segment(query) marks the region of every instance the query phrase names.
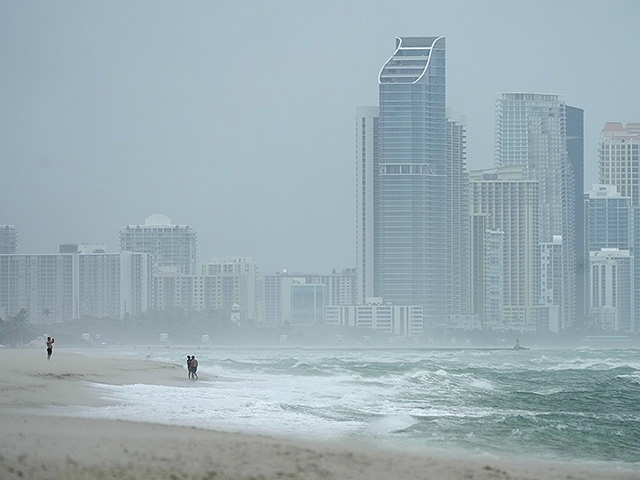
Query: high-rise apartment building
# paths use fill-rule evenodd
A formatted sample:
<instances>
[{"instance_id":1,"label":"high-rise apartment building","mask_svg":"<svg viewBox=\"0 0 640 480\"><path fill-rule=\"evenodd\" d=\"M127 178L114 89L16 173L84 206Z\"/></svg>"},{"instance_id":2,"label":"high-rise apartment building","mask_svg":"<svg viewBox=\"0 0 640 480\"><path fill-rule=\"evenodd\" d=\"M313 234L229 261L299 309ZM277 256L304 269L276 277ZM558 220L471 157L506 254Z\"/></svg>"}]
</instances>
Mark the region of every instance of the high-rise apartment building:
<instances>
[{"instance_id":1,"label":"high-rise apartment building","mask_svg":"<svg viewBox=\"0 0 640 480\"><path fill-rule=\"evenodd\" d=\"M379 114L379 107L361 107L356 110L356 270L358 274L357 283L357 304L363 304L366 299L374 295L374 192L375 166L374 159L376 155Z\"/></svg>"},{"instance_id":2,"label":"high-rise apartment building","mask_svg":"<svg viewBox=\"0 0 640 480\"><path fill-rule=\"evenodd\" d=\"M149 255L142 253L123 252L119 253L74 253L17 255L0 255L0 315L4 318L17 314L22 308L28 309L30 322L42 324L80 318L84 316L121 318L144 311L150 306L151 284L151 264Z\"/></svg>"},{"instance_id":3,"label":"high-rise apartment building","mask_svg":"<svg viewBox=\"0 0 640 480\"><path fill-rule=\"evenodd\" d=\"M163 310L175 307L186 310L236 310L241 321L254 320L249 315L248 305L252 302L247 298L248 290L242 274L232 272L195 275L183 275L172 269L162 269L155 274L154 289L154 309Z\"/></svg>"},{"instance_id":4,"label":"high-rise apartment building","mask_svg":"<svg viewBox=\"0 0 640 480\"><path fill-rule=\"evenodd\" d=\"M466 133L462 123L447 120L445 89L445 37L398 37L396 41L396 49L379 73L379 107L358 108L356 126L357 199L357 241L358 301L361 305L369 298L376 297L394 305L422 305L426 330L435 326L446 327L454 317L457 322L470 311L468 279L469 226L465 163Z\"/></svg>"},{"instance_id":5,"label":"high-rise apartment building","mask_svg":"<svg viewBox=\"0 0 640 480\"><path fill-rule=\"evenodd\" d=\"M622 196L615 185L594 184L591 190L585 194L585 221L587 233L586 240L587 250L590 255L589 261L602 256L590 257L593 252L608 251L612 249L628 252L634 263L634 280L633 284L637 291L636 282L640 281L638 273L635 268L637 264L637 254L636 221L634 217L639 208L631 206L631 198ZM591 322L591 326L601 326L607 323L603 320L607 310L587 311ZM587 291L586 297L588 306L593 303L590 297L594 287L589 282L594 273L592 272L586 283ZM634 317L637 318L639 313L634 302L633 311ZM636 319L635 324L640 325Z\"/></svg>"},{"instance_id":6,"label":"high-rise apartment building","mask_svg":"<svg viewBox=\"0 0 640 480\"><path fill-rule=\"evenodd\" d=\"M469 188L468 173L466 169L466 130L462 122L447 119L445 135L445 171L446 185L445 189L446 233L447 284L446 286L448 303L447 308L448 324L455 328L459 328L454 319L470 314L471 309L470 290L470 247Z\"/></svg>"},{"instance_id":7,"label":"high-rise apartment building","mask_svg":"<svg viewBox=\"0 0 640 480\"><path fill-rule=\"evenodd\" d=\"M0 225L0 254L13 254L17 253L17 231L14 225Z\"/></svg>"},{"instance_id":8,"label":"high-rise apartment building","mask_svg":"<svg viewBox=\"0 0 640 480\"><path fill-rule=\"evenodd\" d=\"M585 242L584 206L583 193L585 188L584 181L584 111L579 108L567 105L566 109L567 151L568 160L572 168L574 199L573 203L574 211L573 215L575 226L576 285L575 289L576 327L584 327L587 316L587 305L585 294L586 290L588 257Z\"/></svg>"},{"instance_id":9,"label":"high-rise apartment building","mask_svg":"<svg viewBox=\"0 0 640 480\"><path fill-rule=\"evenodd\" d=\"M520 165L523 170L523 179L539 181L539 241L545 243L552 242L554 236L562 235L562 286L560 310L560 329L574 326L576 321L576 272L578 261L576 256L575 209L575 177L567 150L567 107L559 95L535 93L502 93L496 104L496 167Z\"/></svg>"},{"instance_id":10,"label":"high-rise apartment building","mask_svg":"<svg viewBox=\"0 0 640 480\"><path fill-rule=\"evenodd\" d=\"M85 316L118 318L122 318L139 313L148 309L151 303L151 267L150 255L145 253L122 252L120 253L82 253L73 255L74 263L74 292L76 292L75 318L80 318Z\"/></svg>"},{"instance_id":11,"label":"high-rise apartment building","mask_svg":"<svg viewBox=\"0 0 640 480\"><path fill-rule=\"evenodd\" d=\"M217 257L202 265L201 272L204 275L211 275L221 277L233 277L238 287L238 291L236 303L239 305L242 317L251 321L257 320L256 309L256 296L257 266L255 260L250 257Z\"/></svg>"},{"instance_id":12,"label":"high-rise apartment building","mask_svg":"<svg viewBox=\"0 0 640 480\"><path fill-rule=\"evenodd\" d=\"M633 293L633 287L634 279L632 258L628 250L612 249L605 248L590 252L590 315L594 326L604 330L626 332L634 332L634 321L633 316L635 299Z\"/></svg>"},{"instance_id":13,"label":"high-rise apartment building","mask_svg":"<svg viewBox=\"0 0 640 480\"><path fill-rule=\"evenodd\" d=\"M504 232L488 229L488 214L475 214L471 217L471 229L470 233L471 249L470 289L471 313L477 316L482 329L500 328L503 324L504 292Z\"/></svg>"},{"instance_id":14,"label":"high-rise apartment building","mask_svg":"<svg viewBox=\"0 0 640 480\"><path fill-rule=\"evenodd\" d=\"M396 305L422 305L426 325L445 325L447 314L447 260L443 252L446 242L446 217L445 194L446 190L445 151L446 119L445 114L445 37L405 37L396 39L396 49L379 73L379 100L378 143L374 184L374 296Z\"/></svg>"},{"instance_id":15,"label":"high-rise apartment building","mask_svg":"<svg viewBox=\"0 0 640 480\"><path fill-rule=\"evenodd\" d=\"M150 253L153 259L154 272L158 271L160 267L176 267L179 273L189 275L196 274L197 250L197 232L188 225L173 225L167 216L159 214L155 214L146 218L144 225L129 225L120 229L120 250L123 251Z\"/></svg>"},{"instance_id":16,"label":"high-rise apartment building","mask_svg":"<svg viewBox=\"0 0 640 480\"><path fill-rule=\"evenodd\" d=\"M43 324L76 318L76 291L74 279L75 264L73 255L50 254L42 255L2 254L0 258L0 316L4 319L15 315L23 308L28 310L30 322Z\"/></svg>"},{"instance_id":17,"label":"high-rise apartment building","mask_svg":"<svg viewBox=\"0 0 640 480\"><path fill-rule=\"evenodd\" d=\"M504 295L501 328L533 331L537 329L537 319L535 308L538 299L539 287L539 185L537 181L524 179L522 166L500 167L495 172L473 171L469 172L471 216L486 215L486 222L481 229L503 232Z\"/></svg>"},{"instance_id":18,"label":"high-rise apartment building","mask_svg":"<svg viewBox=\"0 0 640 480\"><path fill-rule=\"evenodd\" d=\"M545 332L550 331L558 333L560 329L560 307L562 303L563 281L562 275L563 271L562 257L563 253L563 241L562 236L556 234L551 242L540 242L540 287L538 329Z\"/></svg>"},{"instance_id":19,"label":"high-rise apartment building","mask_svg":"<svg viewBox=\"0 0 640 480\"><path fill-rule=\"evenodd\" d=\"M630 198L633 209L634 225L632 254L634 262L634 280L635 298L640 299L640 174L640 122L624 124L617 122L607 122L601 134L599 172L601 184L615 185L622 196ZM640 329L640 309L636 310L636 329Z\"/></svg>"}]
</instances>

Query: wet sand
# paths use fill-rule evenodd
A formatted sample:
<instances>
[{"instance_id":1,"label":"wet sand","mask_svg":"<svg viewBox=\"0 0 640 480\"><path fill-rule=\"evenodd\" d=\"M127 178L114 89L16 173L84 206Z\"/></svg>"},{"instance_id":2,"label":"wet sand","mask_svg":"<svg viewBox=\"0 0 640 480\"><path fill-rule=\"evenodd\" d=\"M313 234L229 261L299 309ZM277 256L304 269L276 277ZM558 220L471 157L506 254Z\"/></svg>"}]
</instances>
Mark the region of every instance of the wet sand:
<instances>
[{"instance_id":1,"label":"wet sand","mask_svg":"<svg viewBox=\"0 0 640 480\"><path fill-rule=\"evenodd\" d=\"M56 415L52 406L97 406L107 403L96 394L90 383L123 384L141 383L189 387L184 366L161 363L148 359L123 359L101 356L99 352L79 355L55 349L52 359L47 362L45 351L2 349L0 353L0 479L62 479L66 480L103 479L135 480L220 479L406 479L541 480L570 479L574 480L639 479L640 471L621 471L510 459L491 460L433 453L406 454L356 445L331 442L315 443L156 424L77 418Z\"/></svg>"}]
</instances>

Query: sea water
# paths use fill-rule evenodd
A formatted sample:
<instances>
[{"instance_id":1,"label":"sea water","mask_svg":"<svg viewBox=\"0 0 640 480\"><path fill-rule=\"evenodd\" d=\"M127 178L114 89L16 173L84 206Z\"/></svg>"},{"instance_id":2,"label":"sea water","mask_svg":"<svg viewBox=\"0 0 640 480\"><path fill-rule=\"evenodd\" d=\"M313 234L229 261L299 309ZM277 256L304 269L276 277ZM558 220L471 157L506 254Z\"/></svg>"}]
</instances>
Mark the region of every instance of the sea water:
<instances>
[{"instance_id":1,"label":"sea water","mask_svg":"<svg viewBox=\"0 0 640 480\"><path fill-rule=\"evenodd\" d=\"M185 386L175 387L149 385L97 386L102 396L116 402L115 406L82 409L74 414L95 417L166 423L230 431L265 434L314 440L370 442L387 447L413 451L431 449L460 450L481 455L513 455L544 459L613 465L640 469L640 351L636 350L409 350L285 349L281 350L183 349L170 349L117 353L183 364L187 354L197 354L200 380L188 381L185 368Z\"/></svg>"}]
</instances>

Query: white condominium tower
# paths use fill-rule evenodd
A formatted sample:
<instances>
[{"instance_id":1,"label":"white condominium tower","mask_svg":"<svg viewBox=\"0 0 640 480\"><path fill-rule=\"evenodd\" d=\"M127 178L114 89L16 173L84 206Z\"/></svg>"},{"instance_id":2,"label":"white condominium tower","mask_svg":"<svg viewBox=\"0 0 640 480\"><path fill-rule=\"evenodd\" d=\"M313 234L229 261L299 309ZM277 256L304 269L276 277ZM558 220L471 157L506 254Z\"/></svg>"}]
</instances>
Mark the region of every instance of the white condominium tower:
<instances>
[{"instance_id":1,"label":"white condominium tower","mask_svg":"<svg viewBox=\"0 0 640 480\"><path fill-rule=\"evenodd\" d=\"M0 255L0 316L6 318L16 314L23 308L28 309L30 322L42 324L63 321L86 316L120 318L147 310L150 305L151 283L151 267L149 254L128 252L116 253L82 253L76 247L76 253L42 254L12 254Z\"/></svg>"},{"instance_id":2,"label":"white condominium tower","mask_svg":"<svg viewBox=\"0 0 640 480\"><path fill-rule=\"evenodd\" d=\"M504 271L503 278L504 283L501 318L486 318L487 326L533 331L537 329L537 320L535 312L539 289L537 278L539 277L539 230L538 226L539 210L539 185L537 181L523 179L521 166L497 168L495 172L473 171L469 172L471 217L486 216L478 228L503 233L502 246ZM488 297L475 302L480 303L490 301ZM485 248L481 243L473 248ZM479 257L475 251L473 257Z\"/></svg>"},{"instance_id":3,"label":"white condominium tower","mask_svg":"<svg viewBox=\"0 0 640 480\"><path fill-rule=\"evenodd\" d=\"M195 230L188 225L172 225L169 217L159 214L155 214L146 218L144 225L128 225L120 230L120 250L123 251L151 253L153 260L154 272L158 271L160 267L175 267L178 273L189 275L196 275L197 247L197 235Z\"/></svg>"},{"instance_id":4,"label":"white condominium tower","mask_svg":"<svg viewBox=\"0 0 640 480\"><path fill-rule=\"evenodd\" d=\"M373 203L375 170L374 159L377 140L379 107L361 107L356 110L356 239L356 269L358 273L357 304L364 304L367 298L374 297L373 279L374 265L374 212Z\"/></svg>"},{"instance_id":5,"label":"white condominium tower","mask_svg":"<svg viewBox=\"0 0 640 480\"><path fill-rule=\"evenodd\" d=\"M590 314L595 327L604 330L626 332L634 332L634 307L635 299L633 293L633 260L628 250L622 250L615 248L605 248L598 250L590 251L590 296Z\"/></svg>"},{"instance_id":6,"label":"white condominium tower","mask_svg":"<svg viewBox=\"0 0 640 480\"><path fill-rule=\"evenodd\" d=\"M577 265L575 237L575 193L574 172L567 153L567 106L559 95L535 93L502 93L496 104L496 139L495 162L497 167L521 165L524 179L538 181L540 194L539 219L539 242L546 243L554 241L554 236L562 236L562 286L560 312L560 328L572 327L575 322L576 269Z\"/></svg>"},{"instance_id":7,"label":"white condominium tower","mask_svg":"<svg viewBox=\"0 0 640 480\"><path fill-rule=\"evenodd\" d=\"M468 173L466 169L466 129L462 121L447 119L445 137L445 166L446 182L445 193L446 227L447 289L449 324L453 327L458 326L453 319L457 316L470 314L471 309L470 288L470 228L469 205L469 184Z\"/></svg>"}]
</instances>

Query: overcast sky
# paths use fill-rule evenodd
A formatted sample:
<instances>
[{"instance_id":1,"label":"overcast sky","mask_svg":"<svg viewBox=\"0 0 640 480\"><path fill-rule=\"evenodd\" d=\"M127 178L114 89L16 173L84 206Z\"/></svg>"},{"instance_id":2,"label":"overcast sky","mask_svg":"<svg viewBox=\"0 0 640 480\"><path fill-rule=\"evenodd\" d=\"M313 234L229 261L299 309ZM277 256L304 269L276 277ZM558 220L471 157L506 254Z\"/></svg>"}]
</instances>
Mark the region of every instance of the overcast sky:
<instances>
[{"instance_id":1,"label":"overcast sky","mask_svg":"<svg viewBox=\"0 0 640 480\"><path fill-rule=\"evenodd\" d=\"M201 262L213 256L254 256L262 272L284 269L322 273L355 265L355 107L377 104L377 74L394 49L396 36L447 36L447 104L454 112L467 117L469 168L492 167L496 91L530 91L565 94L566 103L585 109L585 184L597 181L597 148L600 131L606 121L640 121L640 3L636 1L415 1L389 2L362 1L106 2L0 1L0 222L17 226L19 253L56 253L59 243L98 243L118 252L118 232L123 225L143 223L148 214L163 213L179 224L189 224L197 229Z\"/></svg>"}]
</instances>

